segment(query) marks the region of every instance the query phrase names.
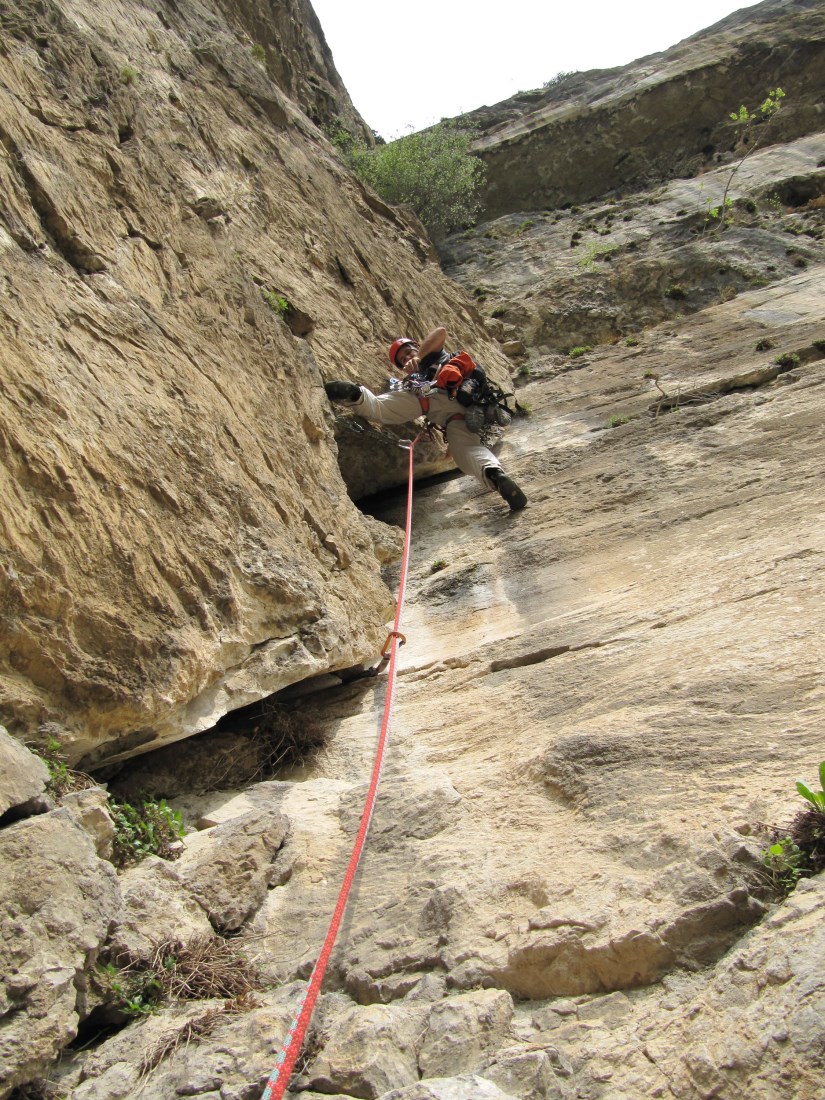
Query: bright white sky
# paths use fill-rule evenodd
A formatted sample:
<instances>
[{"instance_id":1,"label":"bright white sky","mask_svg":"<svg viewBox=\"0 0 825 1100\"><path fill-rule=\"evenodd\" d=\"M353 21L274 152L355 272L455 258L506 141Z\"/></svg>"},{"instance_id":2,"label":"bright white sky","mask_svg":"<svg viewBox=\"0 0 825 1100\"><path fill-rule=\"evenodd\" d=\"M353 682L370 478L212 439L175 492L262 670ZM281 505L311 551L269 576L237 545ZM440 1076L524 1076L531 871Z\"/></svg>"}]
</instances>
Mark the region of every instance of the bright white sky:
<instances>
[{"instance_id":1,"label":"bright white sky","mask_svg":"<svg viewBox=\"0 0 825 1100\"><path fill-rule=\"evenodd\" d=\"M578 71L619 66L651 53L660 52L740 9L755 6L742 0L690 0L686 3L650 0L530 0L419 0L415 3L392 0L311 0L340 74L357 109L370 127L387 139L484 105L491 105L522 90L538 88L561 71Z\"/></svg>"}]
</instances>

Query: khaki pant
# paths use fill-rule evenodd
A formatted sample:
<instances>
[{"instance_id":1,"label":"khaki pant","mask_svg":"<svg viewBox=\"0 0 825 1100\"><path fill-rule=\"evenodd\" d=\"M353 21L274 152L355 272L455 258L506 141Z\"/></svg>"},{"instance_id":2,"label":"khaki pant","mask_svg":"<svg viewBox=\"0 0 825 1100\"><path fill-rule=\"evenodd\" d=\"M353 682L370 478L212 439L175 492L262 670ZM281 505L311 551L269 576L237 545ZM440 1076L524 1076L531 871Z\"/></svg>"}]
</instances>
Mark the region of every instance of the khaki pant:
<instances>
[{"instance_id":1,"label":"khaki pant","mask_svg":"<svg viewBox=\"0 0 825 1100\"><path fill-rule=\"evenodd\" d=\"M452 458L461 471L476 478L488 489L494 488L485 478L485 469L502 467L493 452L481 442L479 435L468 430L463 419L449 419L457 414L463 414L463 408L454 400L450 400L444 391L434 390L429 396L429 407L426 416L429 421L439 426L446 426L446 437ZM349 406L368 419L375 422L395 425L416 420L423 412L419 399L411 392L402 390L376 395L362 385L362 398Z\"/></svg>"}]
</instances>

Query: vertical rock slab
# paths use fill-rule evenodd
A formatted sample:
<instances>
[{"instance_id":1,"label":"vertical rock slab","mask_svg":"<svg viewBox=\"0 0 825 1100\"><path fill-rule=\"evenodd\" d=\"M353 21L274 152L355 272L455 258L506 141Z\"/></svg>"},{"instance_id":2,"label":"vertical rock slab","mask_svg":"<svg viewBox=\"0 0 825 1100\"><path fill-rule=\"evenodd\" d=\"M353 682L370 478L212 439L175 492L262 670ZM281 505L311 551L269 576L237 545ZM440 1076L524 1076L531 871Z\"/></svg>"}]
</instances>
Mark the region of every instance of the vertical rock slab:
<instances>
[{"instance_id":1,"label":"vertical rock slab","mask_svg":"<svg viewBox=\"0 0 825 1100\"><path fill-rule=\"evenodd\" d=\"M78 1018L76 979L104 944L121 899L114 868L96 855L93 841L68 810L62 809L14 823L0 832L0 975L0 1091L36 1077L76 1034Z\"/></svg>"}]
</instances>

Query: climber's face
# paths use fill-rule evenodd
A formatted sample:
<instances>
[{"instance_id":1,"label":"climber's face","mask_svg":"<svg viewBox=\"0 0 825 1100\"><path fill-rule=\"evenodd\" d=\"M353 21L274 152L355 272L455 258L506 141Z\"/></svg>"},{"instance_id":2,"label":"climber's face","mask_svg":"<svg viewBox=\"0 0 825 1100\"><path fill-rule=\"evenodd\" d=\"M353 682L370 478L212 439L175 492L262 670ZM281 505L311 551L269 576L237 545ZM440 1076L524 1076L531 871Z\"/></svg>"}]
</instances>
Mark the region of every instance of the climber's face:
<instances>
[{"instance_id":1,"label":"climber's face","mask_svg":"<svg viewBox=\"0 0 825 1100\"><path fill-rule=\"evenodd\" d=\"M417 366L419 361L418 354L418 346L414 344L405 344L398 352L396 358L396 362L400 369L407 373L414 371Z\"/></svg>"}]
</instances>

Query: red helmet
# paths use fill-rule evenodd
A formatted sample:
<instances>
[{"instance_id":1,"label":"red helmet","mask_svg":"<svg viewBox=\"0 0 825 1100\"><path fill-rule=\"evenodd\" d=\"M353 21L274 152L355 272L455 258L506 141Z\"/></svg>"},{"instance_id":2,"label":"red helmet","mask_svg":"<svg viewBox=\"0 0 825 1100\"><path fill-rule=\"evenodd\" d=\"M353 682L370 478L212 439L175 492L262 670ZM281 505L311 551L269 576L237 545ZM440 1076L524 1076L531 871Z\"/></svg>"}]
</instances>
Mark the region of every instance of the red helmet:
<instances>
[{"instance_id":1,"label":"red helmet","mask_svg":"<svg viewBox=\"0 0 825 1100\"><path fill-rule=\"evenodd\" d=\"M389 349L389 359L393 366L398 366L396 359L396 357L401 348L408 345L418 346L417 342L409 338L404 337L394 340Z\"/></svg>"}]
</instances>

